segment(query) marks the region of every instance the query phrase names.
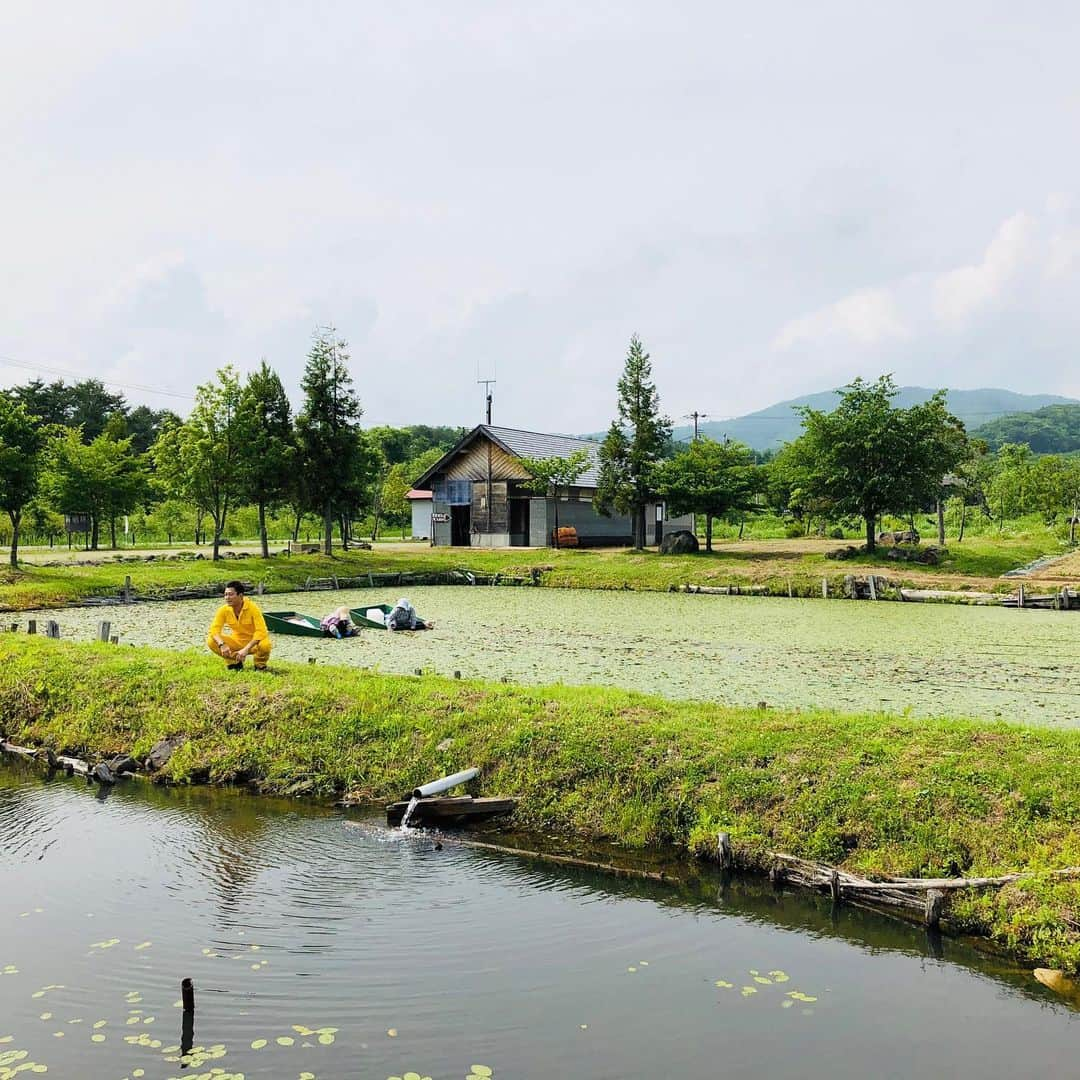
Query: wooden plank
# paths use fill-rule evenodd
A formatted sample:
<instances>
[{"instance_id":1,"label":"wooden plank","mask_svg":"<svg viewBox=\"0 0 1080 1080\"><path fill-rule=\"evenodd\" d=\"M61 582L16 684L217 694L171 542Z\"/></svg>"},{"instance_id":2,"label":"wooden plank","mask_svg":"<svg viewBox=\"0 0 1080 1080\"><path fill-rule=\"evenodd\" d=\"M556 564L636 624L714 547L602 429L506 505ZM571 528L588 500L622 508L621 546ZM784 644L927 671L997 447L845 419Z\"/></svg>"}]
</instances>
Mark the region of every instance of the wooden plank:
<instances>
[{"instance_id":1,"label":"wooden plank","mask_svg":"<svg viewBox=\"0 0 1080 1080\"><path fill-rule=\"evenodd\" d=\"M461 796L457 797L436 797L419 800L409 821L445 821L460 818L479 818L511 813L517 805L517 799L496 797L478 798ZM387 824L399 824L408 805L408 800L387 805Z\"/></svg>"}]
</instances>

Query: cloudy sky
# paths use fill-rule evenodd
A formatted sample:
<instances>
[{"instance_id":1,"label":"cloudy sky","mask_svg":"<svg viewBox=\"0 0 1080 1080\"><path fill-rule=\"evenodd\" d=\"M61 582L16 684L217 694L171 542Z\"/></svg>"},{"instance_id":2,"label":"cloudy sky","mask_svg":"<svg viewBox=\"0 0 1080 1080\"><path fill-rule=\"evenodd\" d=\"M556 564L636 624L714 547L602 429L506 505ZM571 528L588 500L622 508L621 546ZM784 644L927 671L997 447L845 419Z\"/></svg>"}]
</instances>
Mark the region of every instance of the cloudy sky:
<instances>
[{"instance_id":1,"label":"cloudy sky","mask_svg":"<svg viewBox=\"0 0 1080 1080\"><path fill-rule=\"evenodd\" d=\"M332 321L351 345L353 375L370 423L476 423L484 417L479 377L494 377L497 424L573 433L607 427L630 334L639 333L651 354L663 406L675 418L696 408L717 419L888 370L902 383L1080 394L1080 67L1080 7L1072 3L709 2L427 3L45 3L7 0L0 14L0 383L93 375L122 386L129 400L186 411L192 389L228 360L244 371L267 358L296 399L312 328Z\"/></svg>"}]
</instances>

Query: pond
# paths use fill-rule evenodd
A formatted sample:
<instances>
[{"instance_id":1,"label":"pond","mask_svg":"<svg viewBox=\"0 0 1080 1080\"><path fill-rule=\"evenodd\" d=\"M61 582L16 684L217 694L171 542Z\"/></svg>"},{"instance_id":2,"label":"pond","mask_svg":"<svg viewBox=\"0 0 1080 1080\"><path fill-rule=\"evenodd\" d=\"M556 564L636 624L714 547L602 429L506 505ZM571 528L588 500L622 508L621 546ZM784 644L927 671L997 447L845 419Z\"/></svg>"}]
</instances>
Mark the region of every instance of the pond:
<instances>
[{"instance_id":1,"label":"pond","mask_svg":"<svg viewBox=\"0 0 1080 1080\"><path fill-rule=\"evenodd\" d=\"M1080 1016L1017 967L880 916L754 883L722 885L710 870L682 866L676 883L618 879L456 845L387 829L378 820L220 791L152 788L139 784L98 792L77 780L46 780L27 768L0 764L0 1078L16 1067L79 1078L283 1077L318 1078L494 1078L823 1077L1064 1075L1073 1071ZM178 983L185 976L197 986L191 1058L179 1061L184 1033Z\"/></svg>"},{"instance_id":2,"label":"pond","mask_svg":"<svg viewBox=\"0 0 1080 1080\"><path fill-rule=\"evenodd\" d=\"M768 705L990 718L1059 726L1080 725L1080 615L1073 613L939 605L519 588L429 587L409 590L420 615L436 620L435 630L399 636L371 629L346 642L276 636L273 658L375 667L388 672L412 673L415 669L531 684L564 683L612 685L674 698L711 700L736 705ZM187 601L36 612L39 629L50 616L60 622L62 635L91 640L101 619L108 619L123 642L201 650L217 601ZM272 595L261 598L263 610L296 610L320 617L339 604L359 606L398 598L363 590Z\"/></svg>"}]
</instances>

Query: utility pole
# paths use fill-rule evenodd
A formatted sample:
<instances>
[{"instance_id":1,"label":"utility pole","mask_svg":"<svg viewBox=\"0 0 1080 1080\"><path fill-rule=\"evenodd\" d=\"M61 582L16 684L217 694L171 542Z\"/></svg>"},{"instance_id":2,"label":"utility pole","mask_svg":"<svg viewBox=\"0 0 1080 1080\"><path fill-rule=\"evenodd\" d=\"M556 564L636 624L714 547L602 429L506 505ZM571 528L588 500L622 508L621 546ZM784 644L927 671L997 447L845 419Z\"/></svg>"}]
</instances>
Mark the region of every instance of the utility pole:
<instances>
[{"instance_id":1,"label":"utility pole","mask_svg":"<svg viewBox=\"0 0 1080 1080\"><path fill-rule=\"evenodd\" d=\"M492 423L492 404L493 396L490 388L496 383L496 379L478 379L476 383L485 385L486 403L486 422L489 427Z\"/></svg>"},{"instance_id":2,"label":"utility pole","mask_svg":"<svg viewBox=\"0 0 1080 1080\"><path fill-rule=\"evenodd\" d=\"M704 420L708 419L708 414L696 411L683 416L684 419L692 420L694 429L693 441L696 442L699 438L699 420Z\"/></svg>"}]
</instances>

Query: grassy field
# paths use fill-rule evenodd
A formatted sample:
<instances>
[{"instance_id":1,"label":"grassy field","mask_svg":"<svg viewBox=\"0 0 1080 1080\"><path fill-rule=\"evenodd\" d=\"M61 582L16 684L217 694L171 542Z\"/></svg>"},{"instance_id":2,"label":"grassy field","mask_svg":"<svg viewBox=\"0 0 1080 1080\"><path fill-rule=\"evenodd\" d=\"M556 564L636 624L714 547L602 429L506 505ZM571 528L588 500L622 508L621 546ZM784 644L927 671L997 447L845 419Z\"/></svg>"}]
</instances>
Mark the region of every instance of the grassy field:
<instances>
[{"instance_id":1,"label":"grassy field","mask_svg":"<svg viewBox=\"0 0 1080 1080\"><path fill-rule=\"evenodd\" d=\"M0 570L0 610L18 610L61 605L119 589L128 574L137 592L222 583L235 576L263 584L269 592L286 592L303 586L308 578L404 572L429 573L458 568L521 577L538 568L545 586L608 589L668 590L686 584L721 585L763 585L778 594L819 595L823 575L836 584L847 574L872 568L900 583L913 586L1007 591L1015 586L998 575L1048 554L1063 554L1061 544L1046 530L1012 537L979 536L951 546L947 560L939 567L895 563L881 554L837 562L824 557L843 543L823 538L721 541L711 555L663 556L655 551L443 548L412 545L377 545L373 551L352 551L331 556L275 556L267 560L253 557L218 561L160 558L153 561L119 561L101 553L93 557L101 561L72 565L26 563L17 570ZM1039 576L1047 582L1077 582L1079 568L1074 561L1056 576L1052 567Z\"/></svg>"},{"instance_id":2,"label":"grassy field","mask_svg":"<svg viewBox=\"0 0 1080 1080\"><path fill-rule=\"evenodd\" d=\"M528 688L430 677L390 676L327 666L281 665L273 675L226 675L211 657L68 643L3 634L0 638L0 714L6 734L17 741L96 757L125 750L142 756L161 736L184 735L188 740L167 769L172 780L254 781L265 791L286 792L298 784L320 796L347 793L372 801L399 797L420 782L474 764L483 771L475 793L518 795L522 826L585 838L609 838L630 846L676 846L703 853L713 850L718 829L730 831L743 865L761 867L776 849L861 871L914 875L1042 870L1080 864L1080 735L996 724L672 702L618 690L559 687ZM1080 969L1080 883L1036 877L1003 890L957 898L951 913L957 926L988 935L1031 961Z\"/></svg>"}]
</instances>

